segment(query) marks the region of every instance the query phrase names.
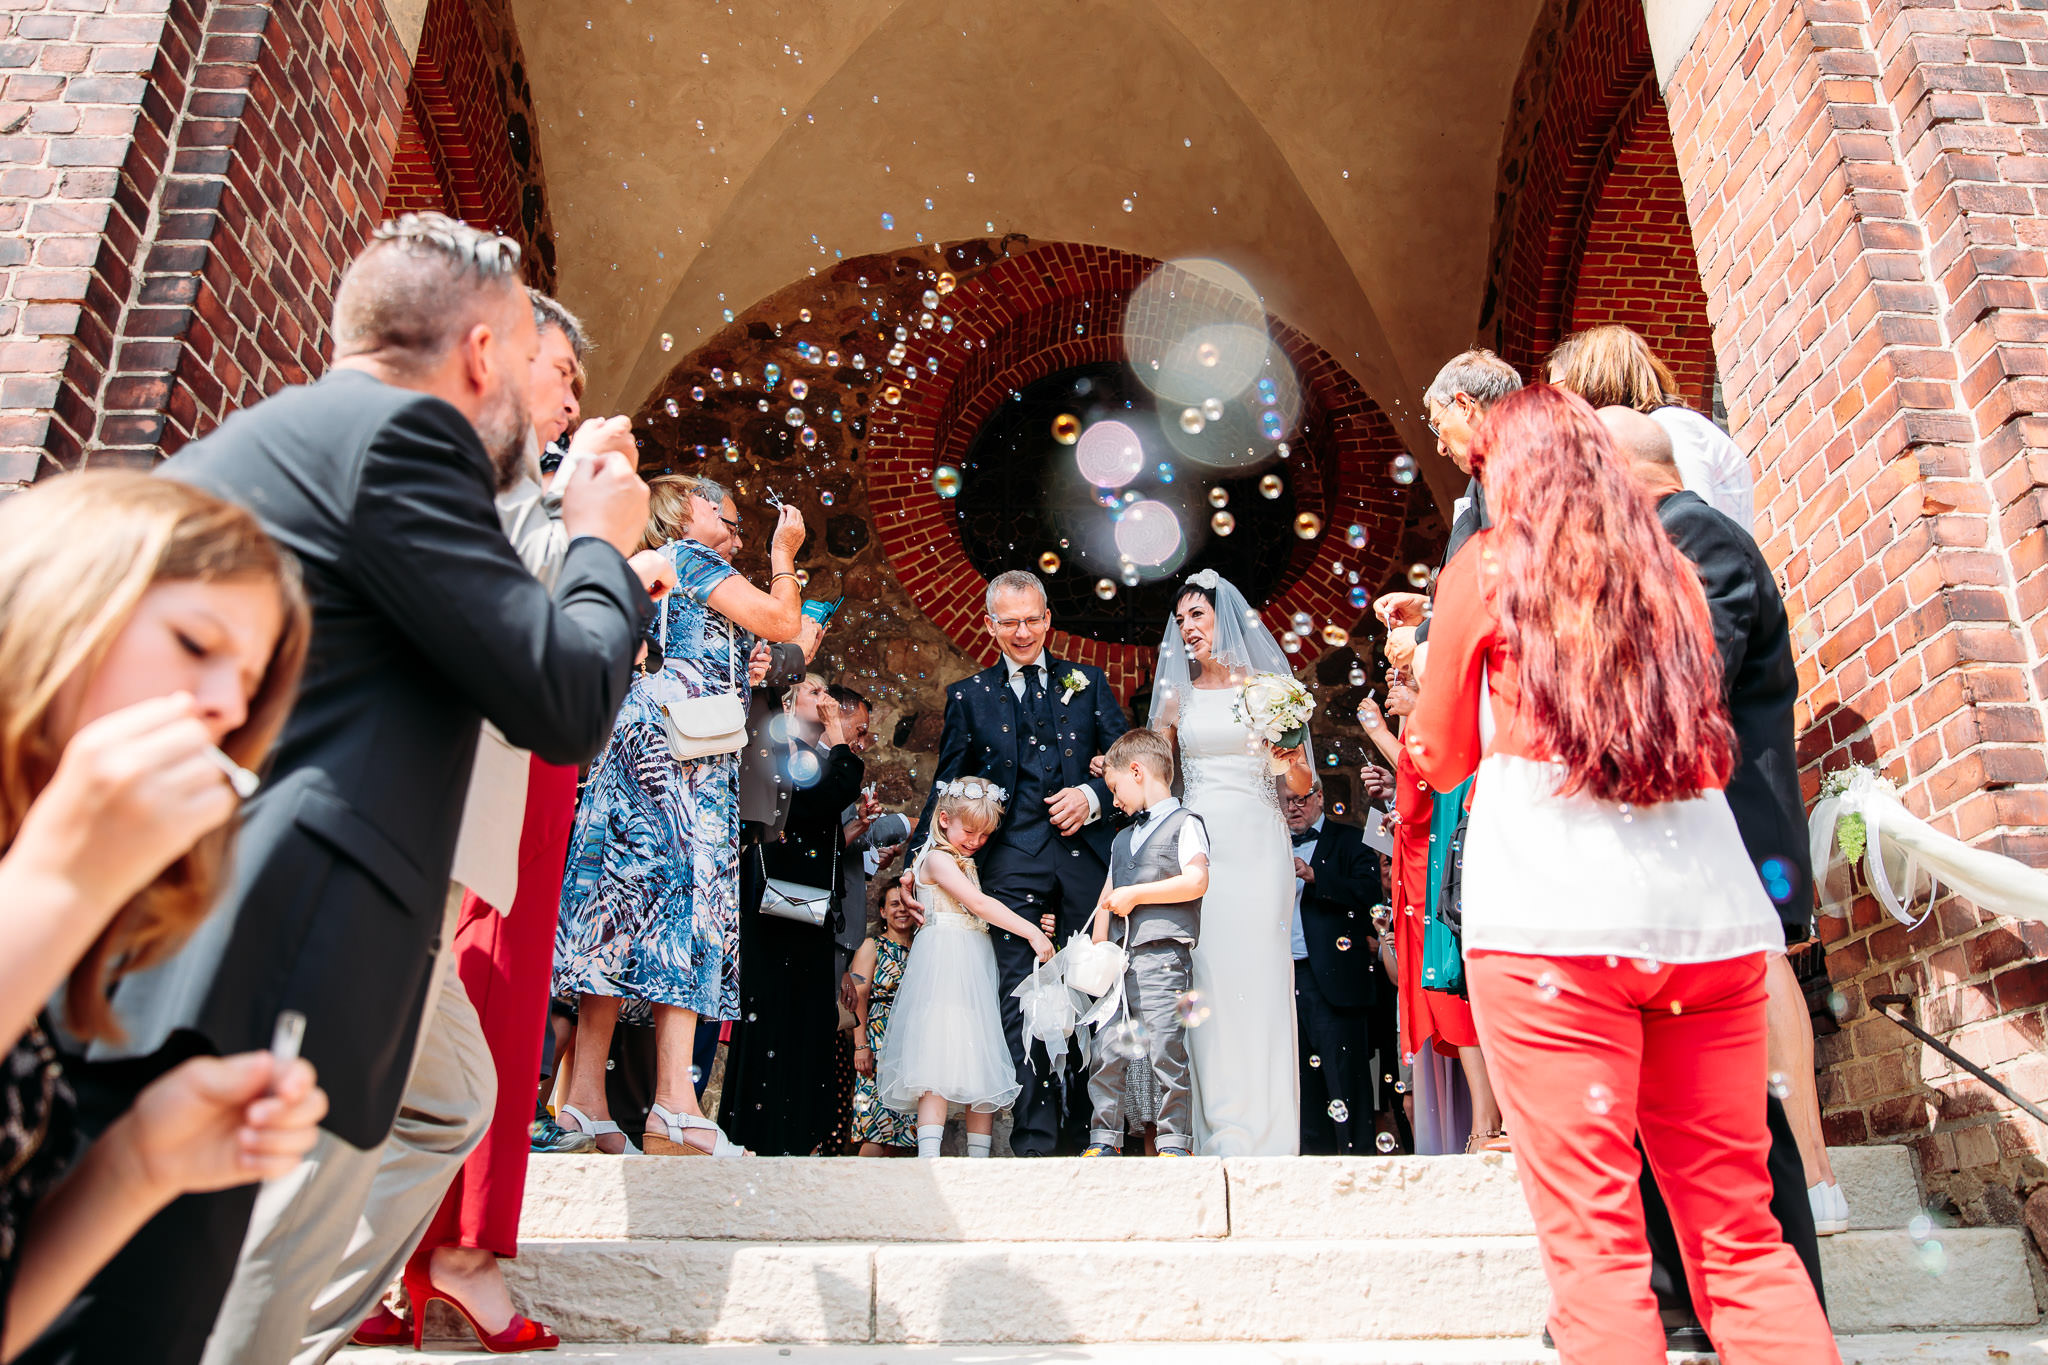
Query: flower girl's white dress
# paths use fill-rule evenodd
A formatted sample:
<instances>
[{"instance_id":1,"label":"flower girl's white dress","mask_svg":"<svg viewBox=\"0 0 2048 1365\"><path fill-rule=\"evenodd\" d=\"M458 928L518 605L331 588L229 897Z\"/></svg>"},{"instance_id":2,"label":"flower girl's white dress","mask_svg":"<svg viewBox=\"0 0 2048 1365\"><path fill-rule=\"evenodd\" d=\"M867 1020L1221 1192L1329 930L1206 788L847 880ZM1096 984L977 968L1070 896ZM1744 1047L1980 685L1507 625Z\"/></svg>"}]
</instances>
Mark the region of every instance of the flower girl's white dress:
<instances>
[{"instance_id":1,"label":"flower girl's white dress","mask_svg":"<svg viewBox=\"0 0 2048 1365\"><path fill-rule=\"evenodd\" d=\"M885 1107L914 1113L921 1095L936 1092L956 1107L993 1112L1011 1105L1021 1088L1000 1017L1000 981L987 924L925 878L925 863L932 857L952 858L971 883L979 887L975 864L936 844L916 861L918 896L926 911L925 923L915 936L897 993L877 1067L877 1097Z\"/></svg>"}]
</instances>

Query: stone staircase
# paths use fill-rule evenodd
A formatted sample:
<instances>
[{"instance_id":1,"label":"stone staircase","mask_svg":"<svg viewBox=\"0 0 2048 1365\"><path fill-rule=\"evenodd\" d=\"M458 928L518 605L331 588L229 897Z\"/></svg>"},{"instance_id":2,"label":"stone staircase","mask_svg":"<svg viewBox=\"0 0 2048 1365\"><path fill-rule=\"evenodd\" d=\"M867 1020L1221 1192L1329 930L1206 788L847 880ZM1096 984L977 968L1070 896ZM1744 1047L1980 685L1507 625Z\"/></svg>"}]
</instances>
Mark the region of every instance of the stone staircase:
<instances>
[{"instance_id":1,"label":"stone staircase","mask_svg":"<svg viewBox=\"0 0 2048 1365\"><path fill-rule=\"evenodd\" d=\"M704 1351L655 1343L731 1344L709 1358L734 1364L791 1358L840 1365L950 1361L1443 1362L1448 1365L1555 1360L1536 1343L1548 1297L1511 1157L1049 1161L778 1159L730 1161L536 1156L529 1175L520 1258L506 1266L516 1297L565 1336L568 1358L624 1362L704 1359ZM1880 1146L1836 1150L1834 1160L1851 1202L1855 1228L1822 1243L1831 1314L1849 1360L2048 1360L2030 1257L2018 1229L1939 1229L1919 1241L1906 1229L1921 1207L1907 1150ZM404 1352L352 1352L362 1363L408 1359Z\"/></svg>"}]
</instances>

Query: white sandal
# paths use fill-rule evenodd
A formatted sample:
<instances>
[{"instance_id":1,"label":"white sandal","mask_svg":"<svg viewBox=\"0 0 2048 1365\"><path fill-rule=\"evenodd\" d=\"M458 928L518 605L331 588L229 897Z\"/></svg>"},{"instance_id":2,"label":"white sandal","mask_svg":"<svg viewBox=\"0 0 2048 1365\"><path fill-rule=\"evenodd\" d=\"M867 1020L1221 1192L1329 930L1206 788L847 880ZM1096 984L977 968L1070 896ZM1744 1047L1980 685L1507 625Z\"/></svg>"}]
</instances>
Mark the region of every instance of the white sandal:
<instances>
[{"instance_id":1,"label":"white sandal","mask_svg":"<svg viewBox=\"0 0 2048 1365\"><path fill-rule=\"evenodd\" d=\"M651 1132L643 1133L643 1144L646 1154L660 1156L712 1156L724 1158L752 1156L749 1151L729 1139L715 1122L698 1116L671 1112L658 1103L650 1107L649 1122L659 1124L667 1131L665 1136ZM685 1139L685 1133L692 1130L705 1131L715 1134L714 1146L709 1150Z\"/></svg>"},{"instance_id":2,"label":"white sandal","mask_svg":"<svg viewBox=\"0 0 2048 1365\"><path fill-rule=\"evenodd\" d=\"M571 1149L576 1152L594 1151L609 1155L599 1144L598 1140L605 1135L618 1134L624 1142L623 1155L640 1155L640 1151L618 1125L610 1120L594 1120L575 1107L566 1104L559 1106L557 1114L557 1126L568 1132L576 1133L588 1138L589 1142ZM562 1121L573 1117L577 1126L573 1129L567 1128Z\"/></svg>"}]
</instances>

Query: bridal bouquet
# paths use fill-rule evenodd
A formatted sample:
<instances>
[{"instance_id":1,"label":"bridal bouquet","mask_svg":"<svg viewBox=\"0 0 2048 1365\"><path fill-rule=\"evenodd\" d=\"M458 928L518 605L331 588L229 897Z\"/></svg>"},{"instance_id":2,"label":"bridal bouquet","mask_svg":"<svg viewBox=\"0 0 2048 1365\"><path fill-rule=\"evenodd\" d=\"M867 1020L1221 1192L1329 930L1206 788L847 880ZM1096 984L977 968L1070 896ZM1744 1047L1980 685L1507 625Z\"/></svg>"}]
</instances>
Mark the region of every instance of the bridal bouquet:
<instances>
[{"instance_id":1,"label":"bridal bouquet","mask_svg":"<svg viewBox=\"0 0 2048 1365\"><path fill-rule=\"evenodd\" d=\"M1253 676L1238 689L1233 705L1233 716L1250 731L1253 737L1276 749L1295 749L1307 742L1307 725L1315 707L1314 697L1292 676L1262 672Z\"/></svg>"}]
</instances>

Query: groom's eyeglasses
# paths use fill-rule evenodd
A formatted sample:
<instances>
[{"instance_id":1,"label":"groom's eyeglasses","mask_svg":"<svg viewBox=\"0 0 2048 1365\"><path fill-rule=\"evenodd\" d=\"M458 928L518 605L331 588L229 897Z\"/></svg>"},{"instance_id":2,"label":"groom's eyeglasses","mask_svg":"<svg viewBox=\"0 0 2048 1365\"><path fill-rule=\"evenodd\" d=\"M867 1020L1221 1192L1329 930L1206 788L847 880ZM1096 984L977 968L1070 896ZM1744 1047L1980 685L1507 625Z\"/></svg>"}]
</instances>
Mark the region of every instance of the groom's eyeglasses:
<instances>
[{"instance_id":1,"label":"groom's eyeglasses","mask_svg":"<svg viewBox=\"0 0 2048 1365\"><path fill-rule=\"evenodd\" d=\"M1041 613L1036 615L1020 618L988 618L998 630L1006 632L1014 631L1021 627L1040 627L1049 621L1049 613Z\"/></svg>"}]
</instances>

